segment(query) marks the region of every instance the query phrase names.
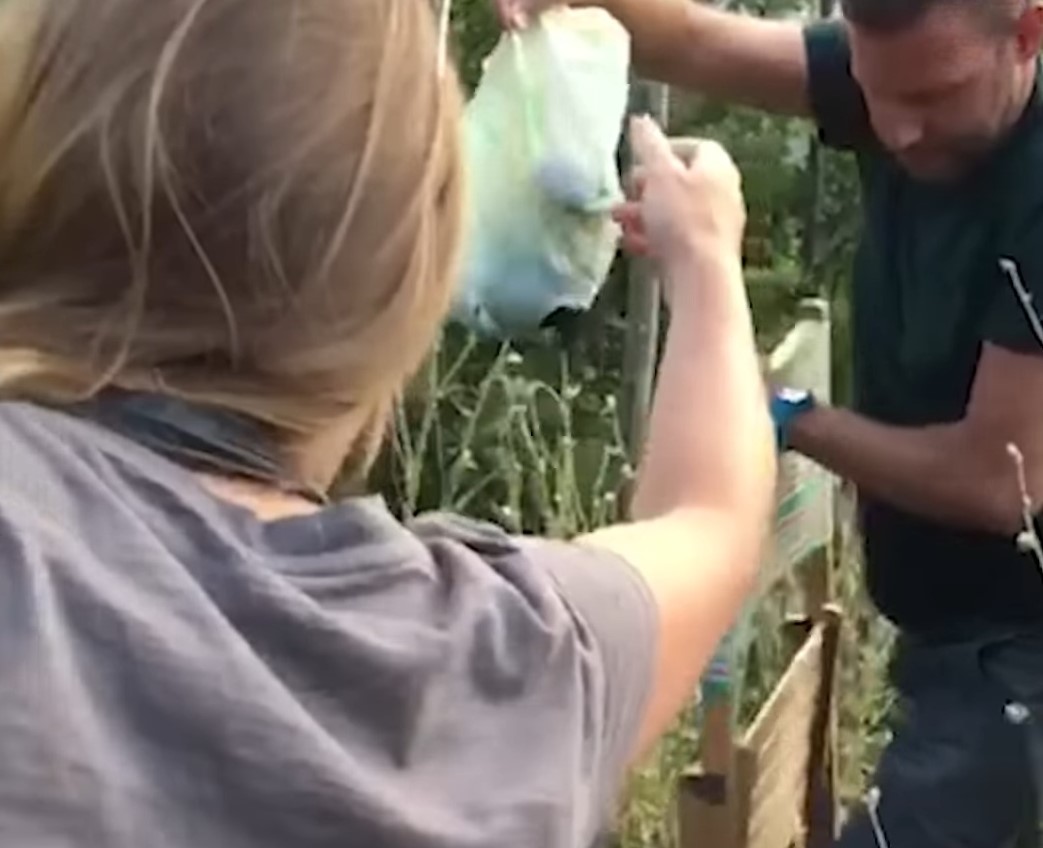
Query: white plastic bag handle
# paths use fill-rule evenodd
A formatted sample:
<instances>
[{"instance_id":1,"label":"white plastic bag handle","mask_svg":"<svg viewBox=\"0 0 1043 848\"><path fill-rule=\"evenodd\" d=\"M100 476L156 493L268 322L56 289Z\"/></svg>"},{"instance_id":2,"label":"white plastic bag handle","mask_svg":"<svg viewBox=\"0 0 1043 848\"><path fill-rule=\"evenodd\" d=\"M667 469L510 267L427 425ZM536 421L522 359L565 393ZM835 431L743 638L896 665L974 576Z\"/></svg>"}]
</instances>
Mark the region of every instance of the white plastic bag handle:
<instances>
[{"instance_id":1,"label":"white plastic bag handle","mask_svg":"<svg viewBox=\"0 0 1043 848\"><path fill-rule=\"evenodd\" d=\"M530 154L534 159L540 155L540 140L537 133L538 118L534 112L534 102L535 94L522 40L517 31L511 30L505 36L510 39L512 51L512 57L517 70L517 75L523 89L522 106L525 117L525 138Z\"/></svg>"}]
</instances>

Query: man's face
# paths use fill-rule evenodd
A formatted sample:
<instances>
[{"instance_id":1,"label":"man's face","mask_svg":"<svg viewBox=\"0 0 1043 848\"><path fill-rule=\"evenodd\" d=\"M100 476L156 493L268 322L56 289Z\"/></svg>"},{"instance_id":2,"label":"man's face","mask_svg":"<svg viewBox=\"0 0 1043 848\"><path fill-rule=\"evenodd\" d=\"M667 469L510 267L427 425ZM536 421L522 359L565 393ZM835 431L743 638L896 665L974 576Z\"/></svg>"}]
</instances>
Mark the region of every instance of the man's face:
<instances>
[{"instance_id":1,"label":"man's face","mask_svg":"<svg viewBox=\"0 0 1043 848\"><path fill-rule=\"evenodd\" d=\"M897 32L878 33L851 25L852 71L863 89L875 132L882 143L912 176L929 182L955 179L992 147L1017 118L1031 88L1043 25L1038 7L1010 14L1009 22L988 19L970 3L940 3L913 24Z\"/></svg>"}]
</instances>

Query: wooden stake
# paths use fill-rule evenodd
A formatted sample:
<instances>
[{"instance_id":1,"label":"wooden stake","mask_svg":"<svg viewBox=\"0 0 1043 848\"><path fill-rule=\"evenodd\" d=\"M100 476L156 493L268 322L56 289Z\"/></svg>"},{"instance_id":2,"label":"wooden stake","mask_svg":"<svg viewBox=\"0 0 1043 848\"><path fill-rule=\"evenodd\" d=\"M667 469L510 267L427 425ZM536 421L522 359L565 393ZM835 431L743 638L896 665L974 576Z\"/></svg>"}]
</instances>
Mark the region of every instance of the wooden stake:
<instances>
[{"instance_id":1,"label":"wooden stake","mask_svg":"<svg viewBox=\"0 0 1043 848\"><path fill-rule=\"evenodd\" d=\"M661 293L659 282L649 261L634 258L629 260L626 316L627 321L622 378L625 432L631 462L636 465L639 461L647 430L647 421L651 403L659 342ZM649 114L666 130L669 117L669 90L667 86L637 80L633 87L631 111L636 114Z\"/></svg>"}]
</instances>

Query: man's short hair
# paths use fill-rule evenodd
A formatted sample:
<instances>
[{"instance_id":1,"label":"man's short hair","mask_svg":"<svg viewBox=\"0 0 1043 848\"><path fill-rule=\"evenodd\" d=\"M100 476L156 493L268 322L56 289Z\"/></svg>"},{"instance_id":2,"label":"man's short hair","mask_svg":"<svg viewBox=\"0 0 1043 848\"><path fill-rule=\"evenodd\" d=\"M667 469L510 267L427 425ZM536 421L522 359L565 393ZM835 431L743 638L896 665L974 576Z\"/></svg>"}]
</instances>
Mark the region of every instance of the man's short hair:
<instances>
[{"instance_id":1,"label":"man's short hair","mask_svg":"<svg viewBox=\"0 0 1043 848\"><path fill-rule=\"evenodd\" d=\"M865 29L883 32L894 32L915 24L929 11L940 6L962 7L967 10L980 13L982 20L988 27L1006 31L1022 12L1034 0L839 0L845 18L854 25Z\"/></svg>"}]
</instances>

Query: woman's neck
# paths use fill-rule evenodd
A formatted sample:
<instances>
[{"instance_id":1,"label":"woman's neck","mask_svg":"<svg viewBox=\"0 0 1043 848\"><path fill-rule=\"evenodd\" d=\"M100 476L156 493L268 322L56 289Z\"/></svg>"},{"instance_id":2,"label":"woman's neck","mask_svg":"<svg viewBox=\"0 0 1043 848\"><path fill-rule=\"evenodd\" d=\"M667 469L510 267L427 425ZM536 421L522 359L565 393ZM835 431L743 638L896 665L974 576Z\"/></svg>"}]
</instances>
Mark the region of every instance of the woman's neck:
<instances>
[{"instance_id":1,"label":"woman's neck","mask_svg":"<svg viewBox=\"0 0 1043 848\"><path fill-rule=\"evenodd\" d=\"M323 507L304 497L284 492L265 484L242 479L234 479L203 473L193 473L206 490L219 499L245 509L262 521L272 521L314 514Z\"/></svg>"}]
</instances>

